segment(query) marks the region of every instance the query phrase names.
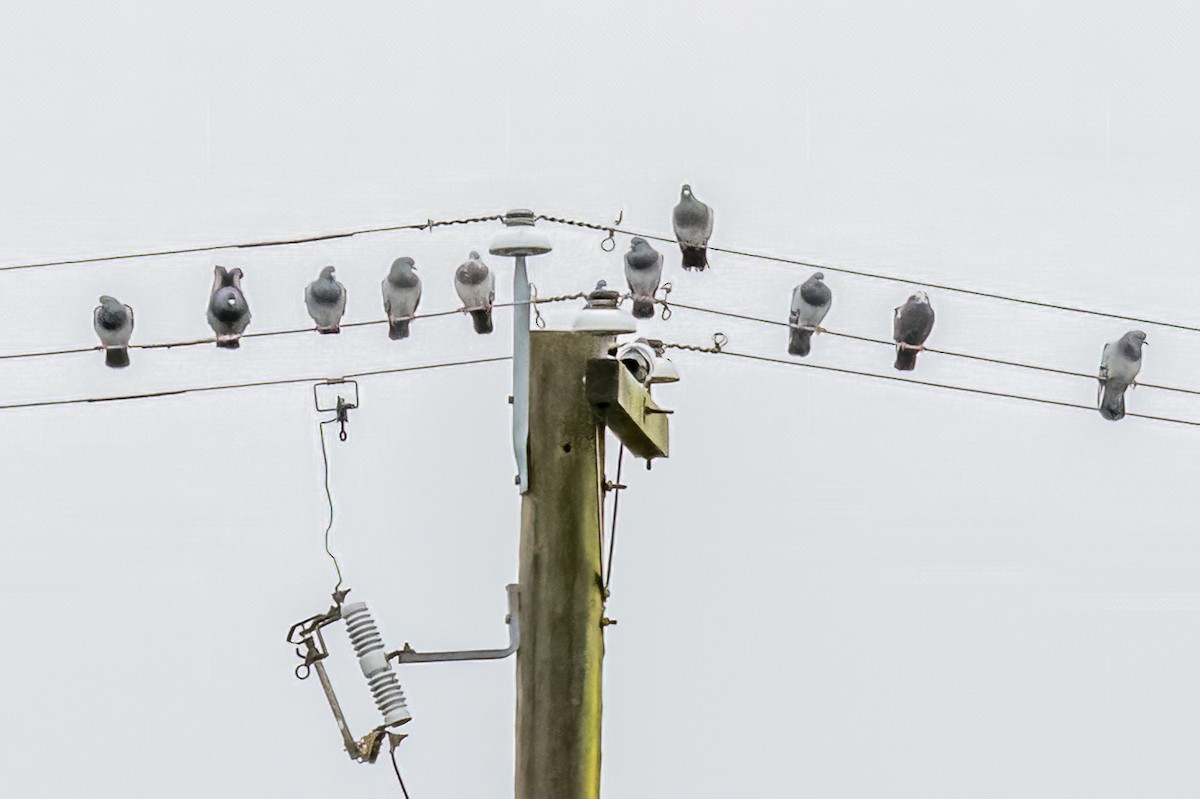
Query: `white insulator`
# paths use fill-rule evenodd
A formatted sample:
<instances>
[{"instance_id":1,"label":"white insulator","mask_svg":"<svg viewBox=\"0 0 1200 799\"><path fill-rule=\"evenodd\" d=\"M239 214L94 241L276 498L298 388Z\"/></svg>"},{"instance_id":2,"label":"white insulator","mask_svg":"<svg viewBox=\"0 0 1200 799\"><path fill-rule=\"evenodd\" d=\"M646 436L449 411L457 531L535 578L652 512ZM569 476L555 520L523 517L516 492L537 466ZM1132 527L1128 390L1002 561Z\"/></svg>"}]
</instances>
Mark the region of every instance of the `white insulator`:
<instances>
[{"instance_id":1,"label":"white insulator","mask_svg":"<svg viewBox=\"0 0 1200 799\"><path fill-rule=\"evenodd\" d=\"M366 678L375 702L383 717L385 726L402 724L412 719L407 707L405 697L396 675L387 659L384 644L375 622L365 604L358 602L342 606L342 615L346 622L349 637L357 655L362 672Z\"/></svg>"}]
</instances>

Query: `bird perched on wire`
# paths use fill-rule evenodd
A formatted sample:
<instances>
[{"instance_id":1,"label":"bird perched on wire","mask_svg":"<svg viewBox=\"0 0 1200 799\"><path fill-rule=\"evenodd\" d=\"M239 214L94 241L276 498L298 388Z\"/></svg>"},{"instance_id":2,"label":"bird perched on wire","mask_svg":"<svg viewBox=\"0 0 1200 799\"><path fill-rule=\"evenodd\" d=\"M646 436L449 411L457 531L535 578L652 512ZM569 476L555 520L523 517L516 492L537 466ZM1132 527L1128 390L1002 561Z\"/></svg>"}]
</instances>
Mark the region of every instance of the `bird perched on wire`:
<instances>
[{"instance_id":1,"label":"bird perched on wire","mask_svg":"<svg viewBox=\"0 0 1200 799\"><path fill-rule=\"evenodd\" d=\"M228 348L238 348L240 337L251 321L251 315L246 298L241 288L241 279L244 273L239 267L227 271L223 266L216 266L214 270L214 279L207 314L208 321L216 336L217 347Z\"/></svg>"},{"instance_id":2,"label":"bird perched on wire","mask_svg":"<svg viewBox=\"0 0 1200 799\"><path fill-rule=\"evenodd\" d=\"M454 279L455 288L466 310L471 314L476 334L488 334L493 332L493 305L495 298L495 276L481 259L479 252L471 251L468 260L457 268Z\"/></svg>"},{"instance_id":3,"label":"bird perched on wire","mask_svg":"<svg viewBox=\"0 0 1200 799\"><path fill-rule=\"evenodd\" d=\"M416 269L413 259L409 257L400 257L393 261L388 276L381 282L384 308L389 324L389 337L394 340L408 337L411 318L418 308L422 290L420 277L416 273Z\"/></svg>"},{"instance_id":4,"label":"bird perched on wire","mask_svg":"<svg viewBox=\"0 0 1200 799\"><path fill-rule=\"evenodd\" d=\"M1108 420L1120 420L1126 415L1124 397L1126 389L1136 385L1136 378L1142 365L1142 347L1147 344L1145 332L1135 330L1127 332L1119 339L1104 346L1098 375L1099 385L1097 398L1101 415Z\"/></svg>"},{"instance_id":5,"label":"bird perched on wire","mask_svg":"<svg viewBox=\"0 0 1200 799\"><path fill-rule=\"evenodd\" d=\"M617 349L616 358L629 370L636 380L644 385L649 385L653 372L657 353L645 338L641 338L625 343Z\"/></svg>"},{"instance_id":6,"label":"bird perched on wire","mask_svg":"<svg viewBox=\"0 0 1200 799\"><path fill-rule=\"evenodd\" d=\"M830 309L832 300L832 290L823 282L824 276L819 271L793 289L789 319L790 335L788 350L791 355L807 356L811 348L811 338L814 332L820 330L821 323Z\"/></svg>"},{"instance_id":7,"label":"bird perched on wire","mask_svg":"<svg viewBox=\"0 0 1200 799\"><path fill-rule=\"evenodd\" d=\"M123 368L130 364L128 345L133 330L134 320L132 308L121 303L110 295L99 296L100 305L95 308L93 318L95 330L105 350L105 364L113 368Z\"/></svg>"},{"instance_id":8,"label":"bird perched on wire","mask_svg":"<svg viewBox=\"0 0 1200 799\"><path fill-rule=\"evenodd\" d=\"M673 224L674 232L682 253L682 264L685 269L703 270L708 266L707 257L707 245L713 229L714 214L711 208L696 198L689 184L684 184L681 189L680 202L673 208Z\"/></svg>"},{"instance_id":9,"label":"bird perched on wire","mask_svg":"<svg viewBox=\"0 0 1200 799\"><path fill-rule=\"evenodd\" d=\"M308 313L315 323L317 331L323 334L335 334L340 332L340 321L345 311L347 296L346 288L335 278L335 267L327 266L322 269L318 278L305 288L305 302Z\"/></svg>"},{"instance_id":10,"label":"bird perched on wire","mask_svg":"<svg viewBox=\"0 0 1200 799\"><path fill-rule=\"evenodd\" d=\"M646 240L640 237L634 237L631 241L629 251L624 255L625 273L633 301L632 314L638 318L651 318L654 314L654 298L659 286L663 269L663 255L652 247Z\"/></svg>"},{"instance_id":11,"label":"bird perched on wire","mask_svg":"<svg viewBox=\"0 0 1200 799\"><path fill-rule=\"evenodd\" d=\"M896 357L894 366L897 370L910 371L915 369L917 356L931 332L935 321L935 315L926 292L918 291L908 298L905 304L894 309L893 336L896 343Z\"/></svg>"}]
</instances>

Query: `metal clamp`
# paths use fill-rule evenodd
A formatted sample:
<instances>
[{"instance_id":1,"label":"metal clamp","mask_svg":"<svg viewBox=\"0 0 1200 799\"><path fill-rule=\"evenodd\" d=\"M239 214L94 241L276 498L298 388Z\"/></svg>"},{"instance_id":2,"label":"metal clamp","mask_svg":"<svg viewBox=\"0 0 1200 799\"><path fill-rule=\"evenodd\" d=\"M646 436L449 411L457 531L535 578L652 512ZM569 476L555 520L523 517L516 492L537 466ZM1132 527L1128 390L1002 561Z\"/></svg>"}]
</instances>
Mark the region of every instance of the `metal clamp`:
<instances>
[{"instance_id":1,"label":"metal clamp","mask_svg":"<svg viewBox=\"0 0 1200 799\"><path fill-rule=\"evenodd\" d=\"M340 425L339 436L340 441L346 441L348 436L346 429L348 421L349 411L359 407L359 393L357 381L350 379L342 379L338 380L327 380L313 385L314 406L319 413L334 412L336 415L335 419ZM330 386L339 385L353 386L353 401L347 401L340 391L337 396L336 405L329 407L322 406L319 390L321 386Z\"/></svg>"}]
</instances>

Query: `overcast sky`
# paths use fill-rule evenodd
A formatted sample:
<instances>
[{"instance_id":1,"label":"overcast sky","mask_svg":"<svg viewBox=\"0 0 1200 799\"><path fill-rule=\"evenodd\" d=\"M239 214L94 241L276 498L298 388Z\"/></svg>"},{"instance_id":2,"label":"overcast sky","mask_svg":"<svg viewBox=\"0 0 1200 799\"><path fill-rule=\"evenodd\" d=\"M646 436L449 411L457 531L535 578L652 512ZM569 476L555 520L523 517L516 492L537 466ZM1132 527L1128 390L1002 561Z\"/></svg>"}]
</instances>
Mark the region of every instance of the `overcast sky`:
<instances>
[{"instance_id":1,"label":"overcast sky","mask_svg":"<svg viewBox=\"0 0 1200 799\"><path fill-rule=\"evenodd\" d=\"M1120 11L1086 3L926 4L561 4L6 4L0 12L0 264L306 234L532 208L666 234L681 182L716 209L715 244L1196 325L1200 239L1200 78L1194 57L1200 10L1184 2ZM605 797L1196 796L1198 785L1200 566L1194 467L1200 433L1183 426L993 399L704 355L680 354L684 381L656 393L673 415L671 460L625 472L605 665L603 788ZM320 544L326 515L316 421L308 385L0 413L4 431L0 792L7 796L396 797L388 765L359 766L346 757L316 680L296 681L287 626L327 607L333 576ZM503 645L504 585L516 579L518 504L509 439L510 367L503 363L365 379L346 443L330 446L338 551L356 598L369 600L392 647L469 648ZM394 257L414 256L426 284L422 311L457 308L451 271L497 232L495 224L368 236L313 245L0 273L0 353L92 345L91 310L103 292L134 306L139 343L201 338L213 263L241 267L257 331L306 325L302 287L331 263L349 289L349 321L380 318L379 282ZM131 369L107 370L99 353L0 362L0 403L347 372L509 353L512 315L498 310L495 334L483 338L459 315L415 322L411 339L392 343L380 327L247 341L241 349L135 350ZM399 753L413 798L512 795L513 663L409 665L400 671L414 717ZM1090 372L1128 323L929 292L939 318L930 345ZM681 275L677 251L664 247L676 299L785 320L790 291L810 270L716 254L707 273ZM547 226L556 250L530 263L543 295L621 281L621 252L603 253L593 232ZM925 354L915 377L1090 403L1094 384ZM882 338L909 287L826 273L835 298L827 327ZM786 330L681 311L643 330L673 341L705 344L718 329L740 350L786 358ZM1200 336L1147 325L1144 380L1200 388ZM356 732L377 718L344 636L334 633L329 667ZM888 348L818 336L810 362L892 373ZM1200 403L1144 388L1129 396L1130 409L1200 420ZM494 258L501 301L510 298L511 264Z\"/></svg>"}]
</instances>

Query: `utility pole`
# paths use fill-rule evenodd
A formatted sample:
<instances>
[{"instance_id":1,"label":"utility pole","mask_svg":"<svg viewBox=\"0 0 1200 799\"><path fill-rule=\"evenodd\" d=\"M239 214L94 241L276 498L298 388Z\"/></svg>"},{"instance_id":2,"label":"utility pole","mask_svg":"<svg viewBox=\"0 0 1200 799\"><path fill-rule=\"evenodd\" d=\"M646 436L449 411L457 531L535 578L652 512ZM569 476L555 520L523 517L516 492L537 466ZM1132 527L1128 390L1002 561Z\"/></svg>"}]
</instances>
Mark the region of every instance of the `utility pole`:
<instances>
[{"instance_id":1,"label":"utility pole","mask_svg":"<svg viewBox=\"0 0 1200 799\"><path fill-rule=\"evenodd\" d=\"M589 361L605 355L613 337L584 332L533 331L530 341L529 490L522 497L519 571L522 642L517 654L516 799L597 799L600 785L603 633L600 508L604 432L586 397L585 382Z\"/></svg>"}]
</instances>

